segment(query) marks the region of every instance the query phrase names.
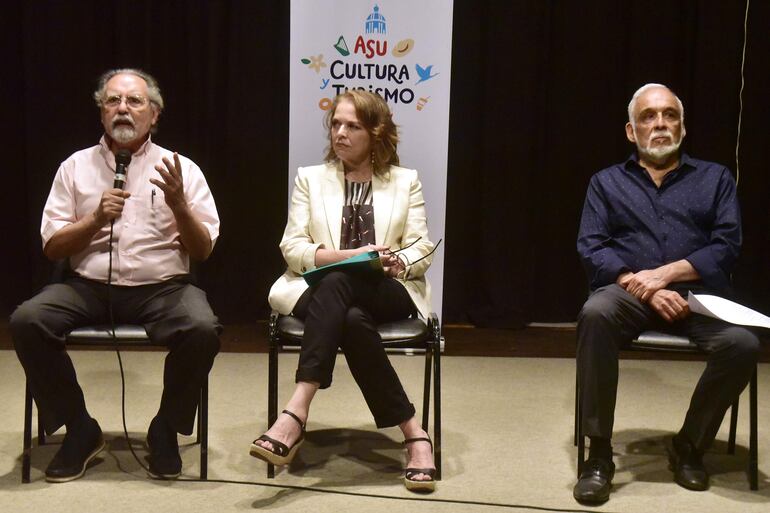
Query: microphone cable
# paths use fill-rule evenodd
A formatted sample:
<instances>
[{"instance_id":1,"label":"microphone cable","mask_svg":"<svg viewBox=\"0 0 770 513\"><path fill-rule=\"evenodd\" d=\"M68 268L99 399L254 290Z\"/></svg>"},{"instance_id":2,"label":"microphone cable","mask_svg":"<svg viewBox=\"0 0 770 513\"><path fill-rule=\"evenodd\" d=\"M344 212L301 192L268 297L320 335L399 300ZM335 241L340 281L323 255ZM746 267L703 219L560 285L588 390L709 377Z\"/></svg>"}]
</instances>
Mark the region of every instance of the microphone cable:
<instances>
[{"instance_id":1,"label":"microphone cable","mask_svg":"<svg viewBox=\"0 0 770 513\"><path fill-rule=\"evenodd\" d=\"M126 401L126 389L124 369L118 340L115 331L116 326L114 320L112 294L112 261L114 224L115 220L110 220L110 232L108 246L109 253L108 264L107 297L109 321L109 333L111 337L118 361L121 381L121 409L123 432L126 444L137 463L150 475L153 476L148 467L143 464L133 448L127 430L125 405ZM159 479L165 479L161 475Z\"/></svg>"},{"instance_id":2,"label":"microphone cable","mask_svg":"<svg viewBox=\"0 0 770 513\"><path fill-rule=\"evenodd\" d=\"M381 499L397 501L410 501L471 506L494 507L511 509L563 513L597 513L595 509L564 508L540 506L525 504L444 498L437 498L433 495L422 499L419 495L409 496L398 496L330 489L310 486L290 485L221 479L211 479L205 480L189 478L179 478L175 481L197 483L212 483L229 484L275 488L283 490L306 491L324 494L339 495L353 497ZM604 513L614 513L608 510L600 510Z\"/></svg>"},{"instance_id":3,"label":"microphone cable","mask_svg":"<svg viewBox=\"0 0 770 513\"><path fill-rule=\"evenodd\" d=\"M471 506L481 506L560 513L594 513L595 510L563 508L552 508L534 505L453 499L406 497L339 490L309 486L292 485L223 479L203 479L179 477L175 478L167 478L153 474L148 467L144 465L134 450L129 437L127 429L125 408L126 392L124 369L118 341L115 332L112 296L112 263L114 219L110 224L107 294L110 334L113 341L119 365L121 381L121 410L124 440L136 463L152 478L162 481L173 481L187 483L213 483L270 488L285 490L305 491L326 494L400 501L412 501ZM123 473L136 477L133 473L120 467Z\"/></svg>"},{"instance_id":4,"label":"microphone cable","mask_svg":"<svg viewBox=\"0 0 770 513\"><path fill-rule=\"evenodd\" d=\"M114 317L112 289L113 248L115 219L110 220L110 229L108 245L108 266L107 289L107 301L109 321L109 333L112 340L118 361L121 381L121 412L124 438L129 449L134 458L141 467L151 476L155 477L148 467L143 464L134 450L131 444L127 429L125 405L126 401L126 389L124 368L118 340L115 332L116 328ZM113 188L123 190L125 186L127 170L131 160L131 152L125 149L121 149L115 156L116 167L115 178ZM164 479L161 475L156 477Z\"/></svg>"},{"instance_id":5,"label":"microphone cable","mask_svg":"<svg viewBox=\"0 0 770 513\"><path fill-rule=\"evenodd\" d=\"M270 488L285 490L303 491L344 496L402 501L432 502L432 503L495 507L509 509L538 511L560 513L595 513L592 509L553 508L523 504L454 499L406 497L339 490L309 486L292 485L223 479L204 479L179 477L175 478L167 478L153 474L142 462L134 450L127 431L125 406L126 392L124 369L118 341L115 332L112 296L112 260L114 220L112 220L110 226L107 292L110 334L113 341L119 365L121 381L121 410L124 440L136 463L150 476L161 481L173 481L185 483L213 483ZM119 466L123 473L136 477L133 473Z\"/></svg>"},{"instance_id":6,"label":"microphone cable","mask_svg":"<svg viewBox=\"0 0 770 513\"><path fill-rule=\"evenodd\" d=\"M439 498L434 495L423 497L418 495L408 496L401 496L340 490L311 486L281 484L225 479L203 479L179 477L171 480L184 483L212 483L269 488L281 490L302 491L342 496L399 501L409 501L470 506L493 507L518 510L525 510L560 513L596 513L595 509L566 508L550 507L517 503L511 503L464 499ZM122 470L126 474L134 476L130 471ZM608 510L601 510L605 513L613 513Z\"/></svg>"}]
</instances>

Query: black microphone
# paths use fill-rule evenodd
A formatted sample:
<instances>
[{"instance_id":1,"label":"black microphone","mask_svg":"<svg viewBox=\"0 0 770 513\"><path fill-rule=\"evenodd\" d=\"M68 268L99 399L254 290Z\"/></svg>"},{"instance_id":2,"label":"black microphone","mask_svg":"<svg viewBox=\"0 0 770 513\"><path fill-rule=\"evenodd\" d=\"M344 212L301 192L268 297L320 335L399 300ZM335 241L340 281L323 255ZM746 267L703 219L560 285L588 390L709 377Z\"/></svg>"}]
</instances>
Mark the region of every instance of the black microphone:
<instances>
[{"instance_id":1,"label":"black microphone","mask_svg":"<svg viewBox=\"0 0 770 513\"><path fill-rule=\"evenodd\" d=\"M115 157L116 165L115 177L113 187L121 190L125 187L127 168L130 163L132 156L130 150L122 149L118 151Z\"/></svg>"}]
</instances>

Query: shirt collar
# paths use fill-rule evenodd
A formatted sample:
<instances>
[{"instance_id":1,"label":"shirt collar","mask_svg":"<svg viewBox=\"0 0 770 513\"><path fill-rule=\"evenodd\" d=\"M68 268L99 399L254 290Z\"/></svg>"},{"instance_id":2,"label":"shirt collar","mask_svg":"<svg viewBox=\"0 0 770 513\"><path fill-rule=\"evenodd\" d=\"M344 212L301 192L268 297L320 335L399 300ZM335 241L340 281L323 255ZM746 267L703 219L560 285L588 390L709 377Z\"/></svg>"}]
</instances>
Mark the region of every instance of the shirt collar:
<instances>
[{"instance_id":1,"label":"shirt collar","mask_svg":"<svg viewBox=\"0 0 770 513\"><path fill-rule=\"evenodd\" d=\"M676 172L686 167L689 168L697 168L692 158L684 152L681 152L680 155L678 167L672 171L672 173ZM645 170L639 163L638 158L638 154L635 150L627 159L624 163L625 170L635 169L640 170Z\"/></svg>"},{"instance_id":2,"label":"shirt collar","mask_svg":"<svg viewBox=\"0 0 770 513\"><path fill-rule=\"evenodd\" d=\"M106 134L103 134L99 140L100 152L103 157L109 165L113 168L115 167L115 157L110 149ZM145 156L149 151L152 145L151 135L149 135L146 141L141 145L137 151L133 153L132 157Z\"/></svg>"}]
</instances>

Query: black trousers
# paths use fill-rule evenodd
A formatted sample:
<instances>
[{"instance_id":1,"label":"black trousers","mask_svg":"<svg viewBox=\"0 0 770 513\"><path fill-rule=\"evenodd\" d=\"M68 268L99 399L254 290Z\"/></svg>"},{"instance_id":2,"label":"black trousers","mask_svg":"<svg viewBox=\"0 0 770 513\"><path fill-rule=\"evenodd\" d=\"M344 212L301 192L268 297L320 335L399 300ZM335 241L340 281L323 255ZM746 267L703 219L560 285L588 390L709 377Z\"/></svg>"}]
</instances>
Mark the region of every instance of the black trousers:
<instances>
[{"instance_id":1,"label":"black trousers","mask_svg":"<svg viewBox=\"0 0 770 513\"><path fill-rule=\"evenodd\" d=\"M221 328L209 305L204 292L191 284L185 276L156 284L129 287L113 286L111 292L115 323L143 324L151 341L165 344L170 351L165 360L164 385L159 411L178 433L191 434L201 386L212 366L220 345L218 337ZM65 348L65 334L80 326L109 323L107 285L78 277L70 277L64 282L49 285L31 299L21 304L11 316L10 329L16 352L25 372L46 432L51 434L84 410L85 402L72 362Z\"/></svg>"},{"instance_id":2,"label":"black trousers","mask_svg":"<svg viewBox=\"0 0 770 513\"><path fill-rule=\"evenodd\" d=\"M363 394L367 404L379 428L397 425L415 415L415 408L409 401L399 379L388 358L376 327L380 323L404 319L415 313L415 307L405 288L394 279L382 277L372 278L340 272L332 272L302 295L294 309L294 315L305 321L305 329L295 381L318 382L321 389L330 387L338 347L342 349L352 374Z\"/></svg>"},{"instance_id":3,"label":"black trousers","mask_svg":"<svg viewBox=\"0 0 770 513\"><path fill-rule=\"evenodd\" d=\"M758 358L759 340L750 330L701 315L692 313L683 320L668 324L653 310L615 283L598 289L592 293L578 316L577 339L577 360L582 406L582 428L585 435L608 438L612 436L618 379L618 352L642 331L649 329L661 329L688 337L708 354L707 365L695 389L681 431L703 452L713 442L726 411L740 394L750 380Z\"/></svg>"}]
</instances>

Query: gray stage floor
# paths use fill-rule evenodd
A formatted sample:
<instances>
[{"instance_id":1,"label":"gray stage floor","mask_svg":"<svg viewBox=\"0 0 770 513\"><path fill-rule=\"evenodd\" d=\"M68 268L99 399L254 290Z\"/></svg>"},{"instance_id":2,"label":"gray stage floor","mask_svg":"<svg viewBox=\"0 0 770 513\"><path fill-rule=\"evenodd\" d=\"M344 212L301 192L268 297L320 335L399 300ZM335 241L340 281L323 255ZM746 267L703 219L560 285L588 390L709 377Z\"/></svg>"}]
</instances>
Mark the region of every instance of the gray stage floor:
<instances>
[{"instance_id":1,"label":"gray stage floor","mask_svg":"<svg viewBox=\"0 0 770 513\"><path fill-rule=\"evenodd\" d=\"M536 508L634 512L765 512L770 505L770 436L768 407L770 366L762 364L759 372L760 490L749 491L744 470L747 461L748 411L745 397L739 423L737 456L725 456L726 423L705 463L713 473L711 490L699 493L686 491L672 483L662 439L677 430L688 404L689 395L703 367L703 362L622 360L615 438L617 472L611 501L599 508L584 508L572 500L575 451L572 444L574 385L574 361L569 359L451 357L443 358L443 433L444 477L433 496L415 496L405 491L398 477L404 460L397 428L377 431L342 357L338 359L333 387L318 394L311 413L308 438L291 469L268 481L264 464L248 455L249 442L266 428L267 355L230 353L218 356L210 379L210 478L234 480L249 484L150 481L132 458L121 435L119 375L115 353L82 351L72 353L90 410L104 429L109 448L79 481L58 485L45 484L42 471L56 449L55 445L32 449L32 484L20 485L23 402L23 373L12 351L0 351L0 512L246 511L254 509L289 511L426 511L531 511ZM144 433L159 401L163 354L155 352L123 352L127 383L127 423L133 446L144 456ZM418 410L421 400L422 357L393 356L394 364ZM182 437L185 476L195 478L198 470L198 448L190 438ZM281 355L281 403L290 391L296 355ZM455 501L480 501L490 505L477 505Z\"/></svg>"}]
</instances>

